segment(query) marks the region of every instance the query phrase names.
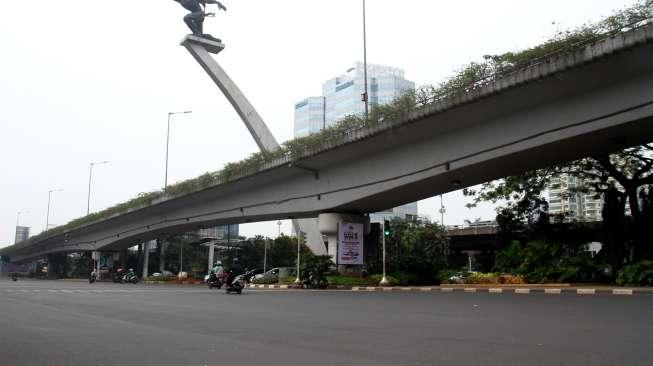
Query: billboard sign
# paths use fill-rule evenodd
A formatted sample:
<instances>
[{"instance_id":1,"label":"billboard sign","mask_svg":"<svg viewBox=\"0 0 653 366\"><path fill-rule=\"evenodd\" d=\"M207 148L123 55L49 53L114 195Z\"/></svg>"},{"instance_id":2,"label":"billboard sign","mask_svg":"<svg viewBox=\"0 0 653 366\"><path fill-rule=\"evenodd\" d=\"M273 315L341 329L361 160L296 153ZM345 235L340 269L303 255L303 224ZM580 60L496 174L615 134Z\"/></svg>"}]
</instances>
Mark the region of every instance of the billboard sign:
<instances>
[{"instance_id":1,"label":"billboard sign","mask_svg":"<svg viewBox=\"0 0 653 366\"><path fill-rule=\"evenodd\" d=\"M364 265L364 245L363 241L364 233L364 224L360 223L352 223L340 222L338 228L338 265Z\"/></svg>"}]
</instances>

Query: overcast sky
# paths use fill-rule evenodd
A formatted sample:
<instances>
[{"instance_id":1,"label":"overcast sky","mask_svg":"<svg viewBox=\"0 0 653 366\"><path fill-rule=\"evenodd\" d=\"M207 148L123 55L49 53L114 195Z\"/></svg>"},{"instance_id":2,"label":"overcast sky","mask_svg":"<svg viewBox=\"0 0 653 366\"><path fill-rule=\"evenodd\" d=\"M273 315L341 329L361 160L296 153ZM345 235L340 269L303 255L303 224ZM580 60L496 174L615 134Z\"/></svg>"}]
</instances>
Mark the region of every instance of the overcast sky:
<instances>
[{"instance_id":1,"label":"overcast sky","mask_svg":"<svg viewBox=\"0 0 653 366\"><path fill-rule=\"evenodd\" d=\"M192 115L175 117L171 129L169 180L174 182L223 168L226 163L242 159L258 150L246 128L213 83L179 43L188 31L182 21L185 12L174 0L121 0L103 1L62 0L0 1L0 234L0 247L13 242L17 211L30 211L21 215L21 225L32 226L32 235L44 230L49 189L65 189L53 194L49 223L63 224L86 213L89 162L108 160L112 163L94 168L91 204L91 211L100 210L145 192L161 188L164 181L166 120L168 111L193 110ZM217 59L250 99L280 142L292 138L294 103L308 96L320 94L323 81L343 73L362 57L361 0L223 0L229 11L206 21L206 31L224 40L226 48ZM404 68L407 78L421 84L438 83L466 63L480 59L483 55L521 49L540 43L558 30L598 19L636 1L616 0L482 1L368 0L368 62ZM464 207L467 201L457 192L445 196L445 224L461 224L464 219L494 218L494 209L488 205L470 211ZM275 222L241 225L241 234L276 235L277 227ZM419 202L419 212L439 221L439 198ZM284 222L283 231L290 232L290 223Z\"/></svg>"}]
</instances>

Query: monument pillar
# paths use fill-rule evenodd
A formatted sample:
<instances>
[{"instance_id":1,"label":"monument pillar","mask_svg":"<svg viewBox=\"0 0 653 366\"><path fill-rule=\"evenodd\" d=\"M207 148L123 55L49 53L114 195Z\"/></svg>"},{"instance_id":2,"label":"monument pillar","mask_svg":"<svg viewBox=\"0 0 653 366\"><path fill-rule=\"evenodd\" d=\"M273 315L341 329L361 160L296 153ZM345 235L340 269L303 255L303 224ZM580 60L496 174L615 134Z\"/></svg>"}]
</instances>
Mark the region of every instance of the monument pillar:
<instances>
[{"instance_id":1,"label":"monument pillar","mask_svg":"<svg viewBox=\"0 0 653 366\"><path fill-rule=\"evenodd\" d=\"M191 35L187 35L180 44L185 47L205 71L223 93L241 118L261 151L273 151L279 148L279 145L260 115L231 78L210 54L218 54L226 47L220 42ZM319 231L316 219L304 219L302 220L292 220L295 231L305 232L307 239L307 245L316 255L325 254L324 243Z\"/></svg>"}]
</instances>

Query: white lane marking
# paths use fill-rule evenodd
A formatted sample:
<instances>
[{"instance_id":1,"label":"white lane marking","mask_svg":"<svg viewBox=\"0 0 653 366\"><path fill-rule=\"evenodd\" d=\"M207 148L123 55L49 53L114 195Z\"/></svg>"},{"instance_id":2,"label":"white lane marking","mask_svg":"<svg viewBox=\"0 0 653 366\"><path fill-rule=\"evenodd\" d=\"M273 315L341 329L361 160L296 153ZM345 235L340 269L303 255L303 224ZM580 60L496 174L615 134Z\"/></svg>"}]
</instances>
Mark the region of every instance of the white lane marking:
<instances>
[{"instance_id":1,"label":"white lane marking","mask_svg":"<svg viewBox=\"0 0 653 366\"><path fill-rule=\"evenodd\" d=\"M633 295L633 290L631 289L613 289L612 293L615 295Z\"/></svg>"},{"instance_id":2,"label":"white lane marking","mask_svg":"<svg viewBox=\"0 0 653 366\"><path fill-rule=\"evenodd\" d=\"M594 289L577 289L577 294L582 295L594 295L596 292L596 290Z\"/></svg>"},{"instance_id":3,"label":"white lane marking","mask_svg":"<svg viewBox=\"0 0 653 366\"><path fill-rule=\"evenodd\" d=\"M516 294L530 294L531 290L527 288L518 288L514 290L515 295Z\"/></svg>"},{"instance_id":4,"label":"white lane marking","mask_svg":"<svg viewBox=\"0 0 653 366\"><path fill-rule=\"evenodd\" d=\"M441 287L441 292L454 292L454 288L444 287L442 289Z\"/></svg>"},{"instance_id":5,"label":"white lane marking","mask_svg":"<svg viewBox=\"0 0 653 366\"><path fill-rule=\"evenodd\" d=\"M544 290L545 294L560 294L562 293L562 289L558 288L547 288Z\"/></svg>"},{"instance_id":6,"label":"white lane marking","mask_svg":"<svg viewBox=\"0 0 653 366\"><path fill-rule=\"evenodd\" d=\"M469 293L473 293L477 292L477 289L475 288L466 288L465 287L464 292Z\"/></svg>"},{"instance_id":7,"label":"white lane marking","mask_svg":"<svg viewBox=\"0 0 653 366\"><path fill-rule=\"evenodd\" d=\"M503 293L503 289L501 288L489 288L489 293L496 293L500 294Z\"/></svg>"},{"instance_id":8,"label":"white lane marking","mask_svg":"<svg viewBox=\"0 0 653 366\"><path fill-rule=\"evenodd\" d=\"M421 288L420 291L425 292L429 292L433 290L432 288L428 287L424 288Z\"/></svg>"}]
</instances>

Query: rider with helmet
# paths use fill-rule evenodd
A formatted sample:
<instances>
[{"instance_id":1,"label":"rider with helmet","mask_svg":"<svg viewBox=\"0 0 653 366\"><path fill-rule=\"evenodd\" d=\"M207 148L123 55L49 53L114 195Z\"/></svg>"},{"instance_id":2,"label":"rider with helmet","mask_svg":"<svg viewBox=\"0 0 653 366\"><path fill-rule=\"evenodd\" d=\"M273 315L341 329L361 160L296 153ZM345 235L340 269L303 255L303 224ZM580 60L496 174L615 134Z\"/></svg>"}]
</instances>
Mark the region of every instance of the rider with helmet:
<instances>
[{"instance_id":1,"label":"rider with helmet","mask_svg":"<svg viewBox=\"0 0 653 366\"><path fill-rule=\"evenodd\" d=\"M238 258L235 258L229 271L229 276L227 280L227 285L231 285L233 280L238 276L244 273L243 267L240 265L239 260Z\"/></svg>"}]
</instances>

